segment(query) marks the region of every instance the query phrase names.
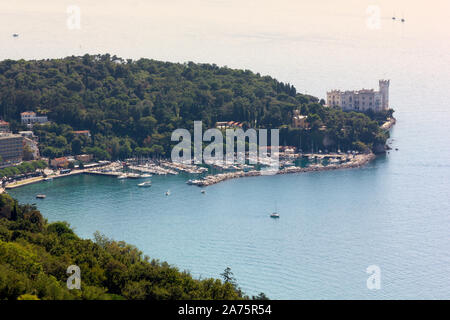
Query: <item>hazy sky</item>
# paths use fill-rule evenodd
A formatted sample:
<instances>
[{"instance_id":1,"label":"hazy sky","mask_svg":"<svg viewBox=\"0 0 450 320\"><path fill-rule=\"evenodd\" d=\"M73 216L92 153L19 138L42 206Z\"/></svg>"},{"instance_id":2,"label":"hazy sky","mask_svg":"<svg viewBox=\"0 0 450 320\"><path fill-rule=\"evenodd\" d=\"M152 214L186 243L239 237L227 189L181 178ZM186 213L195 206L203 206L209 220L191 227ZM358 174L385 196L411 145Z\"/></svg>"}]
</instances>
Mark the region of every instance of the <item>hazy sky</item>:
<instances>
[{"instance_id":1,"label":"hazy sky","mask_svg":"<svg viewBox=\"0 0 450 320\"><path fill-rule=\"evenodd\" d=\"M442 40L448 41L450 34L450 1L446 0L414 1L400 0L367 1L363 0L317 0L313 1L283 0L270 1L266 0L151 0L147 1L137 0L132 1L102 0L91 1L85 0L16 0L12 1L0 0L0 35L3 44L11 38L12 33L20 33L22 42L37 41L42 45L48 46L50 52L23 52L23 57L42 57L60 52L64 55L79 49L81 45L84 50L110 49L116 51L124 45L137 47L151 45L146 41L159 41L160 46L171 45L172 49L178 51L174 42L180 41L180 50L189 39L221 42L234 37L249 37L255 40L271 40L279 38L318 41L324 41L350 35L356 40L361 38L378 39L390 31L392 14L406 19L405 34L419 39L425 37L437 41ZM81 29L70 30L67 26L68 13L67 8L71 5L79 6L81 13ZM368 30L367 23L369 6L379 6L381 15L381 30ZM8 57L8 48L4 48L0 54L0 58Z\"/></svg>"},{"instance_id":2,"label":"hazy sky","mask_svg":"<svg viewBox=\"0 0 450 320\"><path fill-rule=\"evenodd\" d=\"M430 63L448 63L450 48L450 0L413 1L409 0L324 0L305 1L301 0L194 0L190 1L174 0L123 1L113 0L0 0L0 59L36 59L60 57L90 53L110 53L126 58L137 58L144 57L177 62L193 61L214 63L239 68L248 68L264 74L269 74L317 92L325 90L322 81L327 81L327 69L333 69L337 86L340 74L348 77L355 73L358 77L367 72L374 73L371 77L388 77L392 68L382 64L393 57L406 67L415 64L416 54L420 54L422 62L429 56ZM67 22L74 14L67 12L69 6L76 6L80 11L80 29L69 29ZM372 27L374 10L381 14L377 28ZM314 83L310 84L299 74L315 72L317 76L308 78ZM391 21L394 14L399 18L404 17L407 22ZM20 34L17 38L12 37L13 32Z\"/></svg>"}]
</instances>

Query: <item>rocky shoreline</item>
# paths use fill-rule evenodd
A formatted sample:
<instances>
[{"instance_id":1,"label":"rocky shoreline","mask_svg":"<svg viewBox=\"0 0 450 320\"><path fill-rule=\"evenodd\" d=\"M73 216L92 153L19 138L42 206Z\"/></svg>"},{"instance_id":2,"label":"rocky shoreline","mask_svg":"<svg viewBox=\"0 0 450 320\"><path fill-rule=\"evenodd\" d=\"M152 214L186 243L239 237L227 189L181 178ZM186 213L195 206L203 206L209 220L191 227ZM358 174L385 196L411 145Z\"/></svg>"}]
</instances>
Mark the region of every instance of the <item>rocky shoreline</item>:
<instances>
[{"instance_id":1,"label":"rocky shoreline","mask_svg":"<svg viewBox=\"0 0 450 320\"><path fill-rule=\"evenodd\" d=\"M385 130L386 130L386 131L391 129L396 123L396 119L393 117L391 118L390 118L380 127Z\"/></svg>"}]
</instances>

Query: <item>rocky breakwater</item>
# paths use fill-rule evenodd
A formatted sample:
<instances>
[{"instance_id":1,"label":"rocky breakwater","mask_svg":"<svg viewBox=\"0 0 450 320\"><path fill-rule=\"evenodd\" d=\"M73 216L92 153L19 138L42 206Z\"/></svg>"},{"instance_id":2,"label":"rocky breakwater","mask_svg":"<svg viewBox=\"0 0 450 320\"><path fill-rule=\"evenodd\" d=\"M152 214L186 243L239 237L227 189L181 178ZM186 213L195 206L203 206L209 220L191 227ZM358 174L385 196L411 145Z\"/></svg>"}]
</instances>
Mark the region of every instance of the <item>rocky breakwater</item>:
<instances>
[{"instance_id":1,"label":"rocky breakwater","mask_svg":"<svg viewBox=\"0 0 450 320\"><path fill-rule=\"evenodd\" d=\"M372 161L376 157L374 153L368 153L366 154L360 154L356 155L351 159L346 162L338 164L331 164L324 166L325 165L316 164L301 168L302 167L290 167L284 168L278 171L277 174L299 173L306 172L323 171L341 169L357 168L362 166Z\"/></svg>"},{"instance_id":2,"label":"rocky breakwater","mask_svg":"<svg viewBox=\"0 0 450 320\"><path fill-rule=\"evenodd\" d=\"M238 171L226 173L222 173L215 175L209 175L201 179L195 180L191 180L187 183L203 187L218 183L227 180L236 178L280 174L299 173L306 172L323 171L341 169L357 168L362 166L373 160L376 157L374 153L367 153L365 154L359 154L352 156L345 162L338 164L320 165L322 164L314 164L307 167L288 167L275 171L266 172L254 170L246 172L242 171Z\"/></svg>"},{"instance_id":3,"label":"rocky breakwater","mask_svg":"<svg viewBox=\"0 0 450 320\"><path fill-rule=\"evenodd\" d=\"M256 170L251 170L253 171L246 171L248 172L241 171L237 171L225 173L222 173L214 175L209 175L205 177L202 179L192 181L190 184L200 186L207 186L231 179L244 177L257 176L261 175L261 172Z\"/></svg>"}]
</instances>

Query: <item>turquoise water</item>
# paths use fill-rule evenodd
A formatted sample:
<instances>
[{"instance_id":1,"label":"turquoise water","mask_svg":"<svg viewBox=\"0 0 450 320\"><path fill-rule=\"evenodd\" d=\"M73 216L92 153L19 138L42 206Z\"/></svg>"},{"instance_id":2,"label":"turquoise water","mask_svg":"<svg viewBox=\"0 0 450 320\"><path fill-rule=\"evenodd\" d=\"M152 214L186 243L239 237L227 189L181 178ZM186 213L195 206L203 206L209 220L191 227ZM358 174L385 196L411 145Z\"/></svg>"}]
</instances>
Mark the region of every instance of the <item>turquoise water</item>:
<instances>
[{"instance_id":1,"label":"turquoise water","mask_svg":"<svg viewBox=\"0 0 450 320\"><path fill-rule=\"evenodd\" d=\"M38 207L50 221L68 220L81 237L90 237L97 230L111 237L132 243L152 257L168 261L182 269L188 269L196 276L218 276L226 266L230 265L244 291L251 294L261 291L274 298L448 298L450 259L449 253L450 208L448 179L450 173L447 153L424 152L413 132L411 122L416 117L412 112L398 115L399 121L393 132L393 146L400 148L361 169L248 178L227 181L207 188L206 194L200 194L200 188L186 185L187 176L153 177L153 187L138 189L136 180L120 181L111 177L77 176L31 185L11 191L12 195L24 202L37 203ZM376 292L366 289L366 267L375 264L380 266L382 273L382 289ZM423 133L428 139L438 139L445 129L434 119L446 119L447 113L441 113L424 120L423 125L436 130ZM268 214L275 208L275 202L282 217L278 220L269 219ZM45 193L48 197L44 200L33 199L36 193ZM164 196L167 189L171 190L171 196ZM432 119L436 126L426 122Z\"/></svg>"},{"instance_id":2,"label":"turquoise water","mask_svg":"<svg viewBox=\"0 0 450 320\"><path fill-rule=\"evenodd\" d=\"M190 271L197 277L218 277L225 267L230 266L244 291L251 295L262 291L272 298L296 299L311 298L394 298L450 298L450 145L450 50L448 21L449 3L442 1L432 4L399 0L381 4L381 28L373 31L366 26L367 2L356 0L304 2L282 0L282 3L250 5L251 1L200 1L186 5L179 3L134 1L135 5L123 4L89 6L82 3L82 30L73 32L65 28L65 7L43 10L41 6L53 8L50 0L42 0L35 11L27 5L17 10L10 5L1 20L2 48L0 58L46 58L88 53L108 52L127 58L147 57L161 60L207 62L238 68L247 68L294 84L299 91L323 97L330 88L353 89L377 87L378 79L391 79L390 102L398 122L392 132L394 150L361 169L248 178L227 181L207 188L206 194L201 194L199 188L186 185L187 176L154 177L152 188L138 188L135 181L121 181L107 177L77 176L23 187L9 192L21 201L35 203L50 221L67 220L81 237L90 237L97 230L117 240L124 240L139 247L144 253ZM368 291L366 267L377 264L381 270L381 290ZM390 18L393 12L405 14L406 24L393 22ZM274 221L267 216L275 207L275 198L281 218ZM36 193L45 193L48 197L41 202L34 198ZM13 32L21 33L17 40L10 37ZM168 188L172 192L168 198L164 194Z\"/></svg>"}]
</instances>

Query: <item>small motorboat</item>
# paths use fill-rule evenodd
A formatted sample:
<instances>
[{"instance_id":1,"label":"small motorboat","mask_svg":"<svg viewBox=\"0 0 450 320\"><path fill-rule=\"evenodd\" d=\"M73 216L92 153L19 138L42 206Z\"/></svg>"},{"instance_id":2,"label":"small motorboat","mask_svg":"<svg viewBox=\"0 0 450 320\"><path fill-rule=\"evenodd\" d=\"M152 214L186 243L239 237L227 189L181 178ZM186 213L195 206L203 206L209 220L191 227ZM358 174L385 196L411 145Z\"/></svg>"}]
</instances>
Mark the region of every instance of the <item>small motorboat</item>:
<instances>
[{"instance_id":1,"label":"small motorboat","mask_svg":"<svg viewBox=\"0 0 450 320\"><path fill-rule=\"evenodd\" d=\"M146 182L139 183L138 186L141 187L151 187L152 183L151 185L151 181L144 181Z\"/></svg>"},{"instance_id":2,"label":"small motorboat","mask_svg":"<svg viewBox=\"0 0 450 320\"><path fill-rule=\"evenodd\" d=\"M168 196L170 195L170 190L166 191L165 195Z\"/></svg>"},{"instance_id":3,"label":"small motorboat","mask_svg":"<svg viewBox=\"0 0 450 320\"><path fill-rule=\"evenodd\" d=\"M46 195L44 194L37 194L36 197L38 199L45 199L46 197Z\"/></svg>"},{"instance_id":4,"label":"small motorboat","mask_svg":"<svg viewBox=\"0 0 450 320\"><path fill-rule=\"evenodd\" d=\"M120 175L116 178L119 179L126 179L128 176L125 174L121 174L123 175Z\"/></svg>"},{"instance_id":5,"label":"small motorboat","mask_svg":"<svg viewBox=\"0 0 450 320\"><path fill-rule=\"evenodd\" d=\"M143 178L149 178L153 176L150 174L141 174L140 177Z\"/></svg>"},{"instance_id":6,"label":"small motorboat","mask_svg":"<svg viewBox=\"0 0 450 320\"><path fill-rule=\"evenodd\" d=\"M201 190L201 193L204 194L207 192L205 190Z\"/></svg>"},{"instance_id":7,"label":"small motorboat","mask_svg":"<svg viewBox=\"0 0 450 320\"><path fill-rule=\"evenodd\" d=\"M270 217L276 219L276 218L280 218L280 215L277 213L278 209L277 211L277 206L275 203L275 211L270 214Z\"/></svg>"},{"instance_id":8,"label":"small motorboat","mask_svg":"<svg viewBox=\"0 0 450 320\"><path fill-rule=\"evenodd\" d=\"M53 177L48 177L44 178L44 181L52 181L53 179Z\"/></svg>"}]
</instances>

